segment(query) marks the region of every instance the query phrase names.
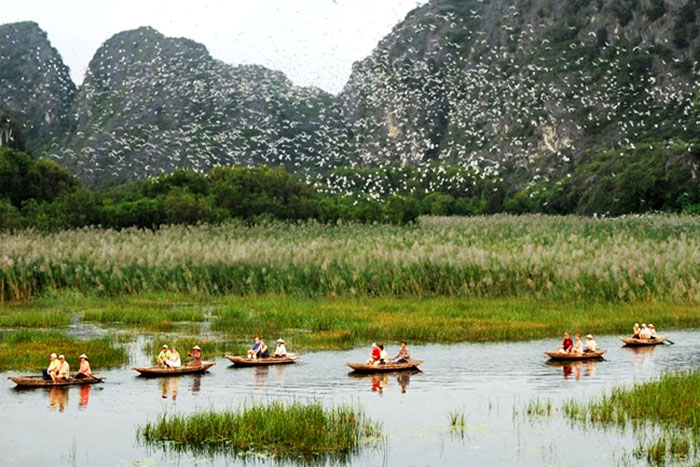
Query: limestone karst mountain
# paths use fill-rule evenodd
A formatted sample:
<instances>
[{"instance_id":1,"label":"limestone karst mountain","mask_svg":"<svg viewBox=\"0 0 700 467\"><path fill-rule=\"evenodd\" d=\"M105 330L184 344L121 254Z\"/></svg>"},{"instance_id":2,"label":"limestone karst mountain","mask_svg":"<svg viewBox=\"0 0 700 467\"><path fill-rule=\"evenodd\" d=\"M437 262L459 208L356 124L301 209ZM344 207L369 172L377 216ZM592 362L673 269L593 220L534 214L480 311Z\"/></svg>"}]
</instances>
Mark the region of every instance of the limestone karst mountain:
<instances>
[{"instance_id":1,"label":"limestone karst mountain","mask_svg":"<svg viewBox=\"0 0 700 467\"><path fill-rule=\"evenodd\" d=\"M424 164L439 160L503 176L519 188L532 179L565 177L587 153L623 147L634 148L650 142L668 145L679 139L692 144L700 138L699 123L700 0L433 0L409 13L378 45L369 57L356 64L344 91L337 97L316 89L295 86L281 73L257 66L232 66L213 59L204 46L187 39L169 38L148 27L117 34L103 44L92 59L84 81L77 92L61 59L35 23L0 25L0 105L20 129L33 156L56 158L92 187L101 187L183 168L202 170L221 164L281 164L300 174L319 173L340 165Z\"/></svg>"},{"instance_id":2,"label":"limestone karst mountain","mask_svg":"<svg viewBox=\"0 0 700 467\"><path fill-rule=\"evenodd\" d=\"M357 63L341 97L347 117L351 123L358 160L370 162L400 160L419 163L437 159L494 170L510 167L526 167L535 170L569 166L582 152L673 138L698 139L698 75L700 55L700 12L697 0L568 0L434 0L410 12L363 62Z\"/></svg>"}]
</instances>

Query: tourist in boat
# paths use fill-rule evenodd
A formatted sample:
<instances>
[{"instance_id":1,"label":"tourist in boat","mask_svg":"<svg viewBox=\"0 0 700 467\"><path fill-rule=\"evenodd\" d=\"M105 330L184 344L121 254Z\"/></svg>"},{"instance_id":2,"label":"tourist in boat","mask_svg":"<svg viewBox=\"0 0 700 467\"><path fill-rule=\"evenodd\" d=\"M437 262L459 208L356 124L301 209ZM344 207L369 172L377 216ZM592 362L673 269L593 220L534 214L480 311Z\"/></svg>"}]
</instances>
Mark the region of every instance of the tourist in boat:
<instances>
[{"instance_id":1,"label":"tourist in boat","mask_svg":"<svg viewBox=\"0 0 700 467\"><path fill-rule=\"evenodd\" d=\"M197 345L195 345L192 349L192 350L188 355L188 357L192 358L192 361L188 364L191 366L201 366L201 348Z\"/></svg>"},{"instance_id":2,"label":"tourist in boat","mask_svg":"<svg viewBox=\"0 0 700 467\"><path fill-rule=\"evenodd\" d=\"M92 376L91 368L86 354L82 354L79 356L80 364L79 369L76 378L80 379L83 378L88 378Z\"/></svg>"},{"instance_id":3,"label":"tourist in boat","mask_svg":"<svg viewBox=\"0 0 700 467\"><path fill-rule=\"evenodd\" d=\"M249 358L257 359L258 358L270 358L269 350L266 343L261 338L256 336L254 342L252 349L248 351Z\"/></svg>"},{"instance_id":4,"label":"tourist in boat","mask_svg":"<svg viewBox=\"0 0 700 467\"><path fill-rule=\"evenodd\" d=\"M641 338L640 337L640 333L641 329L639 325L639 323L635 323L633 327L633 333L632 338L637 339Z\"/></svg>"},{"instance_id":5,"label":"tourist in boat","mask_svg":"<svg viewBox=\"0 0 700 467\"><path fill-rule=\"evenodd\" d=\"M384 344L379 344L378 346L380 350L380 358L379 363L383 365L389 363L390 361L388 354L384 348Z\"/></svg>"},{"instance_id":6,"label":"tourist in boat","mask_svg":"<svg viewBox=\"0 0 700 467\"><path fill-rule=\"evenodd\" d=\"M649 339L652 340L656 340L657 336L657 334L655 328L653 324L649 324L648 327L650 336Z\"/></svg>"},{"instance_id":7,"label":"tourist in boat","mask_svg":"<svg viewBox=\"0 0 700 467\"><path fill-rule=\"evenodd\" d=\"M70 378L70 366L66 360L64 355L59 355L58 359L60 363L59 366L57 375L56 380L66 380Z\"/></svg>"},{"instance_id":8,"label":"tourist in boat","mask_svg":"<svg viewBox=\"0 0 700 467\"><path fill-rule=\"evenodd\" d=\"M169 358L167 362L166 360L166 365L170 368L179 368L182 366L181 359L180 355L176 348L173 344L171 353Z\"/></svg>"},{"instance_id":9,"label":"tourist in boat","mask_svg":"<svg viewBox=\"0 0 700 467\"><path fill-rule=\"evenodd\" d=\"M410 361L410 356L409 351L407 347L407 342L403 341L402 340L400 349L397 355L392 361L394 363L409 363Z\"/></svg>"},{"instance_id":10,"label":"tourist in boat","mask_svg":"<svg viewBox=\"0 0 700 467\"><path fill-rule=\"evenodd\" d=\"M558 349L559 352L564 353L568 353L572 351L574 343L570 336L568 332L565 332L563 341L561 345Z\"/></svg>"},{"instance_id":11,"label":"tourist in boat","mask_svg":"<svg viewBox=\"0 0 700 467\"><path fill-rule=\"evenodd\" d=\"M167 366L167 363L170 359L171 353L169 349L168 348L167 344L162 345L162 349L157 358L157 363L158 367L162 367Z\"/></svg>"},{"instance_id":12,"label":"tourist in boat","mask_svg":"<svg viewBox=\"0 0 700 467\"><path fill-rule=\"evenodd\" d=\"M373 342L371 351L370 356L367 362L368 365L378 365L380 361L381 356L381 352L377 344Z\"/></svg>"},{"instance_id":13,"label":"tourist in boat","mask_svg":"<svg viewBox=\"0 0 700 467\"><path fill-rule=\"evenodd\" d=\"M583 353L584 347L581 336L578 332L575 336L575 344L573 348L573 352L579 355Z\"/></svg>"},{"instance_id":14,"label":"tourist in boat","mask_svg":"<svg viewBox=\"0 0 700 467\"><path fill-rule=\"evenodd\" d=\"M597 344L592 335L588 334L586 337L586 345L584 351L584 353L590 353L597 352Z\"/></svg>"},{"instance_id":15,"label":"tourist in boat","mask_svg":"<svg viewBox=\"0 0 700 467\"><path fill-rule=\"evenodd\" d=\"M639 338L643 340L647 340L650 339L651 335L650 329L648 328L647 324L643 323L641 329Z\"/></svg>"},{"instance_id":16,"label":"tourist in boat","mask_svg":"<svg viewBox=\"0 0 700 467\"><path fill-rule=\"evenodd\" d=\"M49 380L56 381L56 377L60 364L57 355L54 353L50 353L50 363L46 370L42 370L42 376L44 380Z\"/></svg>"},{"instance_id":17,"label":"tourist in boat","mask_svg":"<svg viewBox=\"0 0 700 467\"><path fill-rule=\"evenodd\" d=\"M280 337L276 342L276 347L275 351L273 355L274 358L284 358L287 356L287 352L286 348L285 343Z\"/></svg>"}]
</instances>

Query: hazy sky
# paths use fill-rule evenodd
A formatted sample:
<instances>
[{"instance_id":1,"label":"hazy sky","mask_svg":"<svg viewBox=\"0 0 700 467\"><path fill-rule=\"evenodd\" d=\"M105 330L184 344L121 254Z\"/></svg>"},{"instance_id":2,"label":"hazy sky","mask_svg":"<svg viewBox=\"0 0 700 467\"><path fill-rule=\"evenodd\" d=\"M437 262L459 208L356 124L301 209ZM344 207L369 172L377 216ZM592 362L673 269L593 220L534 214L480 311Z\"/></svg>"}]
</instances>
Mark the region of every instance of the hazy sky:
<instances>
[{"instance_id":1,"label":"hazy sky","mask_svg":"<svg viewBox=\"0 0 700 467\"><path fill-rule=\"evenodd\" d=\"M282 71L296 84L317 86L334 93L339 92L350 74L352 63L369 55L378 42L412 9L426 0L129 0L0 0L0 23L34 20L46 31L53 46L60 52L76 83L81 82L88 63L99 46L115 33L142 26L151 26L167 36L187 37L204 44L215 58L231 64L259 64Z\"/></svg>"}]
</instances>

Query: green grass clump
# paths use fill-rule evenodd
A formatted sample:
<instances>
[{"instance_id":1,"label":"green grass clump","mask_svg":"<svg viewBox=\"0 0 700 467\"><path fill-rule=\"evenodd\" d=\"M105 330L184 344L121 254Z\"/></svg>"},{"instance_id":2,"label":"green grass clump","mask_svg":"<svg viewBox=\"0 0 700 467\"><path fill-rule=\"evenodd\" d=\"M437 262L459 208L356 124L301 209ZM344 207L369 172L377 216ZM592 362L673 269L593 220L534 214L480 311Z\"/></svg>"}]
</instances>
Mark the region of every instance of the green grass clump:
<instances>
[{"instance_id":1,"label":"green grass clump","mask_svg":"<svg viewBox=\"0 0 700 467\"><path fill-rule=\"evenodd\" d=\"M174 322L200 322L204 320L204 314L202 310L198 310L187 308L177 309L149 308L108 309L103 309L89 310L84 313L83 320L91 322L123 324L143 328L150 328L159 329L171 327Z\"/></svg>"},{"instance_id":2,"label":"green grass clump","mask_svg":"<svg viewBox=\"0 0 700 467\"><path fill-rule=\"evenodd\" d=\"M195 345L200 345L203 360L210 360L216 357L227 354L238 355L244 355L248 348L252 346L252 341L249 345L233 342L228 340L212 338L202 338L195 336L171 335L161 335L148 342L143 351L152 356L154 363L163 344L167 344L171 348L175 345L183 361L187 361L186 355L191 352L192 347Z\"/></svg>"},{"instance_id":3,"label":"green grass clump","mask_svg":"<svg viewBox=\"0 0 700 467\"><path fill-rule=\"evenodd\" d=\"M0 327L21 328L47 328L67 326L71 323L71 314L55 310L28 309L27 307L15 307L7 310L0 310Z\"/></svg>"},{"instance_id":4,"label":"green grass clump","mask_svg":"<svg viewBox=\"0 0 700 467\"><path fill-rule=\"evenodd\" d=\"M237 411L208 411L185 415L164 415L155 422L148 422L138 430L139 436L148 443L166 443L174 449L228 453L243 457L249 454L259 454L270 455L277 459L316 461L332 459L347 460L367 439L378 439L382 436L380 427L369 421L359 409L347 406L324 408L318 401L308 404L297 402L286 404L279 402L273 402L267 405L249 405Z\"/></svg>"},{"instance_id":5,"label":"green grass clump","mask_svg":"<svg viewBox=\"0 0 700 467\"><path fill-rule=\"evenodd\" d=\"M44 369L49 365L49 353L64 354L72 368L77 369L79 354L86 353L89 357L93 370L124 365L128 360L127 350L117 343L115 337L109 336L101 338L81 339L72 338L61 332L54 332L20 330L0 333L0 371L25 369L32 370Z\"/></svg>"}]
</instances>

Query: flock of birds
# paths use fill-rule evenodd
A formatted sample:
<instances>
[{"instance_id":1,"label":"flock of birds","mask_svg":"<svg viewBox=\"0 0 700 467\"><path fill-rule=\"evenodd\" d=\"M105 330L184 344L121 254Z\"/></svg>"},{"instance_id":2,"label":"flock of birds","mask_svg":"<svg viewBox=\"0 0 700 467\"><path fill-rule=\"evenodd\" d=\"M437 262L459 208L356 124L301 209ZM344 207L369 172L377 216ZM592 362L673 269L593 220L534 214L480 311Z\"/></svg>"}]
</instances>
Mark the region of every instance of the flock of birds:
<instances>
[{"instance_id":1,"label":"flock of birds","mask_svg":"<svg viewBox=\"0 0 700 467\"><path fill-rule=\"evenodd\" d=\"M121 33L108 40L97 52L79 89L71 82L67 70L46 40L22 41L23 30L0 25L0 104L21 119L27 139L42 140L41 152L68 166L88 184L100 186L167 173L178 167L204 171L218 165L283 165L332 193L362 193L379 200L394 191L408 190L408 179L400 186L377 176L358 178L326 173L338 166L381 166L398 162L422 166L417 172L437 187L468 187L468 176L441 177L436 161L451 162L480 177L499 176L506 167L531 167L540 178L538 160L565 166L582 151L592 147L631 147L662 129L681 137L698 133L696 96L700 90L696 75L683 79L666 60L653 53L657 44L646 40L630 42L617 27L601 45L594 17L563 50L547 38L555 18L475 1L465 16L429 4L414 11L365 60L357 64L344 91L337 97L314 88L295 87L282 73L255 66L232 66L213 59L204 47L189 40L167 38L149 27ZM630 56L650 57L653 68L632 76Z\"/></svg>"}]
</instances>

